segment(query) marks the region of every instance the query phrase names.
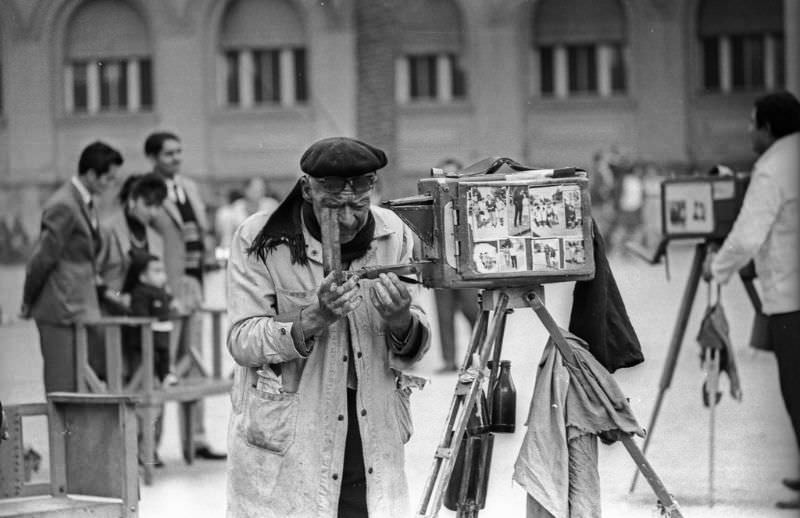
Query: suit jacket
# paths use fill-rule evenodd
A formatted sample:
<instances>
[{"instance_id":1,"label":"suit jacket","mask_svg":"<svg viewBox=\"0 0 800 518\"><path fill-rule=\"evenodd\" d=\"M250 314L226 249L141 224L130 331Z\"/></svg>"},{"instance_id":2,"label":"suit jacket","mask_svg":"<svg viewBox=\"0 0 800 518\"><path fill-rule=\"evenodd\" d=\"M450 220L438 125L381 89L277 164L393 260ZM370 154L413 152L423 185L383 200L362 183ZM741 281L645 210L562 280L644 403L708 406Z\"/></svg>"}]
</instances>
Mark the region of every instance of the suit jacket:
<instances>
[{"instance_id":1,"label":"suit jacket","mask_svg":"<svg viewBox=\"0 0 800 518\"><path fill-rule=\"evenodd\" d=\"M30 316L42 323L67 325L83 319L91 319L99 316L99 311L95 277L96 273L95 255L99 237L92 228L88 211L77 189L70 181L55 192L45 204L43 209L40 234L35 244L26 269L26 276L23 291L23 303L30 308Z\"/></svg>"},{"instance_id":2,"label":"suit jacket","mask_svg":"<svg viewBox=\"0 0 800 518\"><path fill-rule=\"evenodd\" d=\"M120 208L101 224L102 243L97 258L98 272L105 285L109 288L117 291L121 290L131 262L130 255L131 246L130 241L130 229L127 222L124 210ZM164 247L161 235L148 225L145 229L149 252L164 260Z\"/></svg>"},{"instance_id":3,"label":"suit jacket","mask_svg":"<svg viewBox=\"0 0 800 518\"><path fill-rule=\"evenodd\" d=\"M187 283L185 277L186 252L182 229L182 220L177 204L168 198L163 201L162 208L152 225L160 235L163 241L164 251L163 257L170 291L179 299L186 303ZM198 187L195 182L188 178L179 175L175 177L175 181L183 190L195 213L203 239L208 231L208 225L205 213L206 209ZM189 298L196 297L196 293L188 294ZM199 289L199 285L189 291Z\"/></svg>"}]
</instances>

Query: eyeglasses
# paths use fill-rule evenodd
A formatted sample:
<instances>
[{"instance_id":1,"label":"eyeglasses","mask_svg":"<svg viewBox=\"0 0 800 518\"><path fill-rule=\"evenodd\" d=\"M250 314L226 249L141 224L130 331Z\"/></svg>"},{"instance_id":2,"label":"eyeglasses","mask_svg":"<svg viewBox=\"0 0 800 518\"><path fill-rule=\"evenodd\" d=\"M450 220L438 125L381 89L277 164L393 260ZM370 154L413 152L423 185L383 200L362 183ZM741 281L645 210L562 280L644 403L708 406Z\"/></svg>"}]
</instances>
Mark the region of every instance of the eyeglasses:
<instances>
[{"instance_id":1,"label":"eyeglasses","mask_svg":"<svg viewBox=\"0 0 800 518\"><path fill-rule=\"evenodd\" d=\"M353 192L358 194L366 192L373 188L377 180L377 175L373 174L367 174L348 178L338 177L332 177L313 178L322 188L325 192L333 194L341 193L348 184Z\"/></svg>"}]
</instances>

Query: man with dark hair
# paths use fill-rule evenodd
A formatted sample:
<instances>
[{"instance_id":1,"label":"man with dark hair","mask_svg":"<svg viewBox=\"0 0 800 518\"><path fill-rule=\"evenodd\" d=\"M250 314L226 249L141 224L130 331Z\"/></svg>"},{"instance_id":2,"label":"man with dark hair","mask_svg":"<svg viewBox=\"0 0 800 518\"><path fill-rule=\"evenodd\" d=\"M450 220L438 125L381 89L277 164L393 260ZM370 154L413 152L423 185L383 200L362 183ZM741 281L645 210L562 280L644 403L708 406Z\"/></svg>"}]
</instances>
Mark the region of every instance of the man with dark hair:
<instances>
[{"instance_id":1,"label":"man with dark hair","mask_svg":"<svg viewBox=\"0 0 800 518\"><path fill-rule=\"evenodd\" d=\"M392 211L370 205L378 170L387 164L386 154L371 145L349 138L328 138L312 144L299 161L304 174L271 217L259 212L247 219L234 234L228 266L228 298L231 326L227 345L237 365L232 399L233 407L229 429L228 518L409 517L403 446L411 436L409 395L416 380L404 373L427 350L428 326L412 295L393 272L373 280L324 276L322 251L324 210L333 208L339 229L342 269L352 272L367 266L407 263L412 259L413 234Z\"/></svg>"},{"instance_id":2,"label":"man with dark hair","mask_svg":"<svg viewBox=\"0 0 800 518\"><path fill-rule=\"evenodd\" d=\"M192 180L180 174L182 162L182 145L178 136L170 132L155 132L146 137L143 150L153 166L153 173L163 179L167 187L167 195L152 224L164 241L163 258L167 275L168 285L181 310L189 314L180 332L179 354L189 350L190 344L202 345L202 321L198 312L203 300L203 263L205 236L209 229L206 217L206 208L198 187ZM203 459L218 460L226 458L225 454L213 452L206 441L204 426L204 405L200 402L195 413L194 433L195 455Z\"/></svg>"},{"instance_id":3,"label":"man with dark hair","mask_svg":"<svg viewBox=\"0 0 800 518\"><path fill-rule=\"evenodd\" d=\"M74 322L100 316L96 286L96 255L100 246L99 226L93 198L106 190L113 180L124 159L118 151L104 143L98 141L87 146L81 154L78 165L78 174L56 191L44 205L40 233L27 266L20 316L35 319L40 337L40 344L43 358L45 391L77 391Z\"/></svg>"},{"instance_id":4,"label":"man with dark hair","mask_svg":"<svg viewBox=\"0 0 800 518\"><path fill-rule=\"evenodd\" d=\"M798 191L800 176L800 103L790 92L767 94L758 99L751 115L750 134L754 151L759 154L741 210L731 231L709 266L714 279L723 285L753 258L760 283L764 312L768 317L768 340L776 355L782 396L790 417L798 447L800 447L800 384L796 383L800 369L800 258L800 243L798 203ZM777 503L778 508L800 509L800 498ZM783 485L800 492L800 479L783 479Z\"/></svg>"}]
</instances>

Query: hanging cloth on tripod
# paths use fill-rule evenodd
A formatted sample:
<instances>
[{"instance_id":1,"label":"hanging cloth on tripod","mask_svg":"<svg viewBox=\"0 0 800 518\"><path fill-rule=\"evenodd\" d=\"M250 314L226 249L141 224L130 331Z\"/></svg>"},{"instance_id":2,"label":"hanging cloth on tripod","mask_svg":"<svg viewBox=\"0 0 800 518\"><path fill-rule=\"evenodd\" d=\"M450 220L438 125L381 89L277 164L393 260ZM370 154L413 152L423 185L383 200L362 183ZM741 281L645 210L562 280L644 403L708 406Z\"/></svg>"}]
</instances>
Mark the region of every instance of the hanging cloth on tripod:
<instances>
[{"instance_id":1,"label":"hanging cloth on tripod","mask_svg":"<svg viewBox=\"0 0 800 518\"><path fill-rule=\"evenodd\" d=\"M611 374L620 368L632 367L644 361L639 339L631 323L606 255L603 239L595 221L592 219L592 226L595 268L595 275L592 280L576 282L573 294L573 303L568 330L586 341L592 354Z\"/></svg>"},{"instance_id":2,"label":"hanging cloth on tripod","mask_svg":"<svg viewBox=\"0 0 800 518\"><path fill-rule=\"evenodd\" d=\"M729 335L729 325L718 296L716 302L708 306L703 317L697 339L700 349L701 362L703 362L711 349L719 355L719 372L724 372L729 377L729 389L731 397L740 402L742 398L742 391L734 354ZM703 396L704 405L709 407L709 398L713 396L719 398L720 396L706 393L710 390L704 383Z\"/></svg>"},{"instance_id":3,"label":"hanging cloth on tripod","mask_svg":"<svg viewBox=\"0 0 800 518\"><path fill-rule=\"evenodd\" d=\"M566 364L550 339L539 364L527 422L527 430L515 466L513 479L522 486L541 509L527 516L563 518L580 518L600 516L600 500L596 437L600 435L604 442L614 442L618 433L644 435L643 430L636 420L625 396L610 374L589 351L586 342L566 331L562 332L575 354L575 364Z\"/></svg>"}]
</instances>

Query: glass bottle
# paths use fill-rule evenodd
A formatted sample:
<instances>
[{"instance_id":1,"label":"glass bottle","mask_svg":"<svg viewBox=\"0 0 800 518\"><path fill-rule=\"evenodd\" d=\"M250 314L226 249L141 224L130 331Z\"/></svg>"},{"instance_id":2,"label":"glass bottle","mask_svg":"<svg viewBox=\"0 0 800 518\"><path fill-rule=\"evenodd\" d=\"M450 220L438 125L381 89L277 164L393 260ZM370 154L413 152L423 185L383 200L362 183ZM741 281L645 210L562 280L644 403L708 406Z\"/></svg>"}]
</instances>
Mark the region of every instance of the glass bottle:
<instances>
[{"instance_id":1,"label":"glass bottle","mask_svg":"<svg viewBox=\"0 0 800 518\"><path fill-rule=\"evenodd\" d=\"M500 364L500 371L498 377L491 390L492 405L491 422L491 430L498 433L514 433L515 429L516 415L516 392L510 372L511 362L507 360L503 360Z\"/></svg>"}]
</instances>

